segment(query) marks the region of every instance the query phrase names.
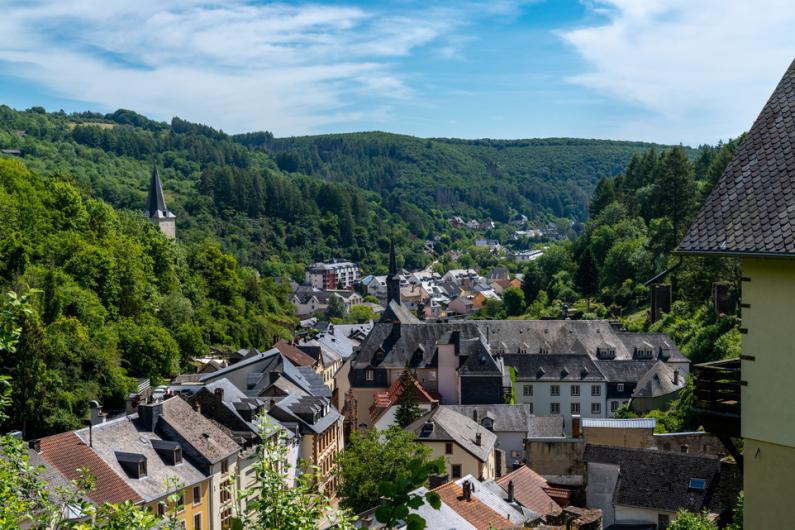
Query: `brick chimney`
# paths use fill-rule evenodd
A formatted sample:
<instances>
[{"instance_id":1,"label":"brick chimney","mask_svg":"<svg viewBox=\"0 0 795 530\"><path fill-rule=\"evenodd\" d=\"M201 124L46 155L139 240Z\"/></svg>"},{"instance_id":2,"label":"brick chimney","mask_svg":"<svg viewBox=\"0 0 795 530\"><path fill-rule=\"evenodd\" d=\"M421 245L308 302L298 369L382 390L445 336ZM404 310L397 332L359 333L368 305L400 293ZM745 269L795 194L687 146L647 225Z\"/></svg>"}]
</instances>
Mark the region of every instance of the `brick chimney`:
<instances>
[{"instance_id":1,"label":"brick chimney","mask_svg":"<svg viewBox=\"0 0 795 530\"><path fill-rule=\"evenodd\" d=\"M678 385L679 383L679 369L675 369L674 371L673 378L673 383L674 385Z\"/></svg>"},{"instance_id":2,"label":"brick chimney","mask_svg":"<svg viewBox=\"0 0 795 530\"><path fill-rule=\"evenodd\" d=\"M508 482L507 492L508 496L507 501L511 504L514 500L514 484L512 480Z\"/></svg>"},{"instance_id":3,"label":"brick chimney","mask_svg":"<svg viewBox=\"0 0 795 530\"><path fill-rule=\"evenodd\" d=\"M469 480L466 480L462 485L463 492L463 496L464 500L468 502L471 501L472 486Z\"/></svg>"},{"instance_id":4,"label":"brick chimney","mask_svg":"<svg viewBox=\"0 0 795 530\"><path fill-rule=\"evenodd\" d=\"M581 423L581 415L572 415L572 438L582 438Z\"/></svg>"}]
</instances>

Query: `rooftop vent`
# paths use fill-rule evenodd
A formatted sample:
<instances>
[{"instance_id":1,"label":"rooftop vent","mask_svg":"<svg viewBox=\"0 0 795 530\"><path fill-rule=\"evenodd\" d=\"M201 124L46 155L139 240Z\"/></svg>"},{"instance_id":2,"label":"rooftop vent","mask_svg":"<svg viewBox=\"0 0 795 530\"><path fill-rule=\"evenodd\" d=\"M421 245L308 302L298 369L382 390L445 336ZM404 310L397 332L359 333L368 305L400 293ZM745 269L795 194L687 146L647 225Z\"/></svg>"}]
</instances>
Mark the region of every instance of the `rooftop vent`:
<instances>
[{"instance_id":1,"label":"rooftop vent","mask_svg":"<svg viewBox=\"0 0 795 530\"><path fill-rule=\"evenodd\" d=\"M145 456L141 454L135 453L120 452L116 451L115 455L122 469L132 478L143 478L147 476L147 460Z\"/></svg>"}]
</instances>

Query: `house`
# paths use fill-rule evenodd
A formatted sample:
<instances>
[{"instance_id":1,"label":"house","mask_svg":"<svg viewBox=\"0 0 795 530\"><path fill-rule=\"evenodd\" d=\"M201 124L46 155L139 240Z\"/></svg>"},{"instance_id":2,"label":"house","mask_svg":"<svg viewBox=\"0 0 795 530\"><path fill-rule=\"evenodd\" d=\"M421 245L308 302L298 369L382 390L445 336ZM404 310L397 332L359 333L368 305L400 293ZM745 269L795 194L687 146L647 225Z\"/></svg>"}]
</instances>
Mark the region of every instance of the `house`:
<instances>
[{"instance_id":1,"label":"house","mask_svg":"<svg viewBox=\"0 0 795 530\"><path fill-rule=\"evenodd\" d=\"M361 275L358 266L353 262L334 259L330 263L318 262L306 267L305 272L305 284L318 289L330 290L339 288L344 289L350 288L359 280Z\"/></svg>"},{"instance_id":2,"label":"house","mask_svg":"<svg viewBox=\"0 0 795 530\"><path fill-rule=\"evenodd\" d=\"M451 282L462 288L469 288L480 282L480 277L475 269L451 269L442 276L442 282Z\"/></svg>"},{"instance_id":3,"label":"house","mask_svg":"<svg viewBox=\"0 0 795 530\"><path fill-rule=\"evenodd\" d=\"M545 521L552 521L563 513L561 506L550 494L567 499L571 496L567 490L557 490L551 487L546 480L526 465L523 465L496 480L497 484L509 493L510 498L514 499L527 509L543 517Z\"/></svg>"},{"instance_id":4,"label":"house","mask_svg":"<svg viewBox=\"0 0 795 530\"><path fill-rule=\"evenodd\" d=\"M502 296L505 290L511 287L521 289L522 283L517 277L512 279L504 279L492 280L489 284L489 286L497 295Z\"/></svg>"},{"instance_id":5,"label":"house","mask_svg":"<svg viewBox=\"0 0 795 530\"><path fill-rule=\"evenodd\" d=\"M450 507L473 526L479 530L522 528L529 518L534 518L532 514L526 514L519 506L507 502L495 494L480 481L476 479L470 474L458 480L442 485L434 490L440 497L442 502Z\"/></svg>"},{"instance_id":6,"label":"house","mask_svg":"<svg viewBox=\"0 0 795 530\"><path fill-rule=\"evenodd\" d=\"M298 286L290 296L290 300L294 307L299 318L306 318L311 316L320 311L325 311L328 306L329 293L327 291L310 286Z\"/></svg>"},{"instance_id":7,"label":"house","mask_svg":"<svg viewBox=\"0 0 795 530\"><path fill-rule=\"evenodd\" d=\"M411 284L400 288L401 301L409 310L413 311L417 310L420 304L426 304L429 299L429 293L423 288L421 284Z\"/></svg>"},{"instance_id":8,"label":"house","mask_svg":"<svg viewBox=\"0 0 795 530\"><path fill-rule=\"evenodd\" d=\"M716 458L650 450L588 445L585 450L585 460L587 464L587 484L586 491L587 505L600 508L603 512L605 528L614 525L638 525L647 524L651 528L666 528L675 518L680 509L696 512L706 511L717 518L730 513L741 487L740 473L736 464L724 462Z\"/></svg>"},{"instance_id":9,"label":"house","mask_svg":"<svg viewBox=\"0 0 795 530\"><path fill-rule=\"evenodd\" d=\"M413 423L406 427L406 430L417 434L416 440L431 449L431 458L444 457L448 475L453 481L466 475L472 475L486 479L493 479L502 472L497 467L496 446L497 436L470 418L443 406L438 406L419 418Z\"/></svg>"},{"instance_id":10,"label":"house","mask_svg":"<svg viewBox=\"0 0 795 530\"><path fill-rule=\"evenodd\" d=\"M533 261L534 261L544 255L544 250L525 250L513 254L514 260L519 263L523 263Z\"/></svg>"},{"instance_id":11,"label":"house","mask_svg":"<svg viewBox=\"0 0 795 530\"><path fill-rule=\"evenodd\" d=\"M633 448L651 448L653 444L653 435L656 424L656 420L652 418L622 419L602 419L582 418L581 423L582 435L586 444Z\"/></svg>"},{"instance_id":12,"label":"house","mask_svg":"<svg viewBox=\"0 0 795 530\"><path fill-rule=\"evenodd\" d=\"M792 525L788 510L790 500L795 498L795 434L795 388L790 381L795 353L791 331L791 305L795 295L795 109L795 65L793 61L770 97L677 249L683 255L739 257L742 271L742 356L738 359L696 367L695 389L703 397L694 403L705 429L721 437L732 454L743 463L744 523L748 528L783 528ZM744 459L732 444L731 436L744 439ZM714 392L721 385L724 391Z\"/></svg>"},{"instance_id":13,"label":"house","mask_svg":"<svg viewBox=\"0 0 795 530\"><path fill-rule=\"evenodd\" d=\"M523 214L517 213L510 218L510 222L518 226L523 226L528 223L528 218Z\"/></svg>"},{"instance_id":14,"label":"house","mask_svg":"<svg viewBox=\"0 0 795 530\"><path fill-rule=\"evenodd\" d=\"M475 247L480 248L486 248L492 252L498 252L502 247L499 240L493 239L479 239L475 241Z\"/></svg>"},{"instance_id":15,"label":"house","mask_svg":"<svg viewBox=\"0 0 795 530\"><path fill-rule=\"evenodd\" d=\"M499 447L504 453L503 468L510 469L519 466L524 459L524 442L526 438L551 437L561 436L564 432L562 416L534 416L529 405L513 405L501 403L496 404L470 405L442 405L452 410L468 417L496 435Z\"/></svg>"},{"instance_id":16,"label":"house","mask_svg":"<svg viewBox=\"0 0 795 530\"><path fill-rule=\"evenodd\" d=\"M378 393L374 398L374 402L370 409L370 424L378 430L382 430L398 423L395 416L398 406L399 397L406 391L400 378L391 385L387 391ZM424 388L416 378L412 378L413 385L414 399L421 411L426 412L438 404L438 395L433 395Z\"/></svg>"},{"instance_id":17,"label":"house","mask_svg":"<svg viewBox=\"0 0 795 530\"><path fill-rule=\"evenodd\" d=\"M448 314L459 315L468 315L474 313L476 309L472 295L462 294L457 297L448 303L447 308Z\"/></svg>"},{"instance_id":18,"label":"house","mask_svg":"<svg viewBox=\"0 0 795 530\"><path fill-rule=\"evenodd\" d=\"M475 308L479 309L485 305L488 300L502 301L500 297L495 291L490 288L485 288L487 289L478 290L473 293L472 298L472 303Z\"/></svg>"},{"instance_id":19,"label":"house","mask_svg":"<svg viewBox=\"0 0 795 530\"><path fill-rule=\"evenodd\" d=\"M687 376L681 373L678 368L674 368L662 361L658 361L643 376L636 384L629 405L632 410L641 414L653 410L665 410L669 408L671 402L677 399L686 382Z\"/></svg>"}]
</instances>

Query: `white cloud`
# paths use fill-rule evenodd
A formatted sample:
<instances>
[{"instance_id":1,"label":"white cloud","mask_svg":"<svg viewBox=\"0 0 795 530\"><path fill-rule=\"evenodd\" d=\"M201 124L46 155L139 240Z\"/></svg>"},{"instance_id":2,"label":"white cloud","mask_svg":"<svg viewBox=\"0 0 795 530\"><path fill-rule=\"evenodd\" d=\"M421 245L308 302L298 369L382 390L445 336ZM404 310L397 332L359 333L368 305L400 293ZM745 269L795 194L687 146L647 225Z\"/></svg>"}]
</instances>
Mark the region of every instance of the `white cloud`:
<instances>
[{"instance_id":1,"label":"white cloud","mask_svg":"<svg viewBox=\"0 0 795 530\"><path fill-rule=\"evenodd\" d=\"M789 0L601 0L587 5L607 21L561 33L562 38L575 49L588 65L588 72L572 77L570 81L615 98L635 104L651 113L650 119L625 122L614 131L614 136L645 138L669 142L700 143L735 136L748 129L781 76L795 56L795 3Z\"/></svg>"},{"instance_id":2,"label":"white cloud","mask_svg":"<svg viewBox=\"0 0 795 530\"><path fill-rule=\"evenodd\" d=\"M311 4L254 3L248 0L179 0L167 3L159 0L21 0L5 4L0 19L0 58L7 73L37 82L63 97L111 109L127 107L163 120L175 115L234 131L270 129L281 135L309 133L326 124L348 122L365 118L386 120L392 100L411 97L412 89L398 72L399 61L426 46L448 46L458 30L480 16L505 16L516 2L454 4L429 9L409 2L393 10Z\"/></svg>"}]
</instances>

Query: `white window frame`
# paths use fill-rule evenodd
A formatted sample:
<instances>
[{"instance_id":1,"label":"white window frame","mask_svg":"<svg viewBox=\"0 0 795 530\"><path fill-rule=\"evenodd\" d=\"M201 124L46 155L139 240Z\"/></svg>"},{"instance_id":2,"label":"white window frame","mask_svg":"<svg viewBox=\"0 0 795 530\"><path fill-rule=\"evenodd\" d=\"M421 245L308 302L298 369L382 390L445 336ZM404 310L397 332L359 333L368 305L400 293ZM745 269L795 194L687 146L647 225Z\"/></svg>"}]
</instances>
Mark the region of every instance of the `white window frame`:
<instances>
[{"instance_id":1,"label":"white window frame","mask_svg":"<svg viewBox=\"0 0 795 530\"><path fill-rule=\"evenodd\" d=\"M560 396L560 385L556 385L554 384L550 386L550 396Z\"/></svg>"},{"instance_id":2,"label":"white window frame","mask_svg":"<svg viewBox=\"0 0 795 530\"><path fill-rule=\"evenodd\" d=\"M599 385L591 385L591 396L601 396L601 386Z\"/></svg>"},{"instance_id":3,"label":"white window frame","mask_svg":"<svg viewBox=\"0 0 795 530\"><path fill-rule=\"evenodd\" d=\"M592 404L591 402L591 414L601 414L601 403L597 402L593 402Z\"/></svg>"},{"instance_id":4,"label":"white window frame","mask_svg":"<svg viewBox=\"0 0 795 530\"><path fill-rule=\"evenodd\" d=\"M570 395L572 396L579 397L580 395L580 386L581 385L577 384L576 385L572 385L570 388Z\"/></svg>"},{"instance_id":5,"label":"white window frame","mask_svg":"<svg viewBox=\"0 0 795 530\"><path fill-rule=\"evenodd\" d=\"M533 395L533 385L531 384L524 384L523 387L523 396L527 396L532 397Z\"/></svg>"},{"instance_id":6,"label":"white window frame","mask_svg":"<svg viewBox=\"0 0 795 530\"><path fill-rule=\"evenodd\" d=\"M365 377L366 381L374 381L374 370L369 370L369 369L365 371Z\"/></svg>"},{"instance_id":7,"label":"white window frame","mask_svg":"<svg viewBox=\"0 0 795 530\"><path fill-rule=\"evenodd\" d=\"M550 403L550 414L553 415L559 415L560 413L560 403L558 402L554 402ZM557 411L554 410L557 409Z\"/></svg>"},{"instance_id":8,"label":"white window frame","mask_svg":"<svg viewBox=\"0 0 795 530\"><path fill-rule=\"evenodd\" d=\"M613 413L617 411L620 405L618 401L612 401L610 405L610 411Z\"/></svg>"},{"instance_id":9,"label":"white window frame","mask_svg":"<svg viewBox=\"0 0 795 530\"><path fill-rule=\"evenodd\" d=\"M571 404L570 411L571 409L571 414L580 414L580 402L572 402Z\"/></svg>"},{"instance_id":10,"label":"white window frame","mask_svg":"<svg viewBox=\"0 0 795 530\"><path fill-rule=\"evenodd\" d=\"M618 383L617 386L617 391L622 392L624 391L624 384L622 383Z\"/></svg>"}]
</instances>

